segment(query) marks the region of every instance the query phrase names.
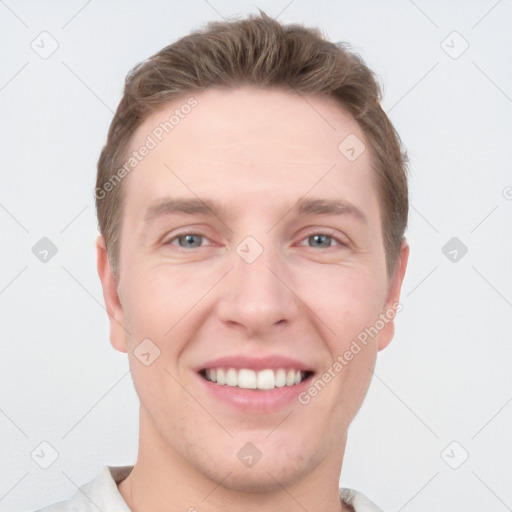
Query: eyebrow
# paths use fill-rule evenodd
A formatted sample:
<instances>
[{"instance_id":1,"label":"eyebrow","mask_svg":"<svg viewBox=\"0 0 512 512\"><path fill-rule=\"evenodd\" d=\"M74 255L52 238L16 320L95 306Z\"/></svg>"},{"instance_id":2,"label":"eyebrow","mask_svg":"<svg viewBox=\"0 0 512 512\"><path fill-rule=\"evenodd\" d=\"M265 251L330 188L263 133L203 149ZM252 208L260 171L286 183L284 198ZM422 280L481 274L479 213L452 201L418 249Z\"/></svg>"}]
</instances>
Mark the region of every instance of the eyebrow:
<instances>
[{"instance_id":1,"label":"eyebrow","mask_svg":"<svg viewBox=\"0 0 512 512\"><path fill-rule=\"evenodd\" d=\"M352 216L357 220L368 225L368 221L364 213L354 205L341 200L323 199L312 199L306 200L302 198L295 205L294 210L300 215L345 215Z\"/></svg>"},{"instance_id":2,"label":"eyebrow","mask_svg":"<svg viewBox=\"0 0 512 512\"><path fill-rule=\"evenodd\" d=\"M190 215L195 215L199 214L219 216L219 213L225 209L217 201L196 199L164 198L153 203L147 210L144 216L144 222L149 223L157 218L175 214Z\"/></svg>"},{"instance_id":3,"label":"eyebrow","mask_svg":"<svg viewBox=\"0 0 512 512\"><path fill-rule=\"evenodd\" d=\"M149 206L144 216L144 222L149 223L161 217L178 214L185 215L207 215L221 218L226 211L226 207L217 201L210 199L189 198L185 199L181 198L164 198ZM350 216L361 223L368 224L367 218L363 212L354 205L341 200L325 199L310 199L300 198L286 215L292 212L299 216L314 215L330 215L334 216L345 215Z\"/></svg>"}]
</instances>

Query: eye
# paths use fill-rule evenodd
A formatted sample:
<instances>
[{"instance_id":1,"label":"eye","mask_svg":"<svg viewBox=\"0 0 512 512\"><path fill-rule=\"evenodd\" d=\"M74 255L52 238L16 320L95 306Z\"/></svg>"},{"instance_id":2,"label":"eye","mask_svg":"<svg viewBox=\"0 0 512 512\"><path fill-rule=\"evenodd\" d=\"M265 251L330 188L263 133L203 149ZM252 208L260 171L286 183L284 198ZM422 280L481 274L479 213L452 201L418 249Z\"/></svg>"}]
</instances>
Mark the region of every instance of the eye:
<instances>
[{"instance_id":1,"label":"eye","mask_svg":"<svg viewBox=\"0 0 512 512\"><path fill-rule=\"evenodd\" d=\"M203 242L208 240L204 235L193 233L185 233L174 237L165 242L165 245L172 245L187 249L187 248L192 249L198 248L204 245ZM304 241L307 241L310 247L315 248L327 249L331 248L333 244L341 246L345 246L346 244L334 235L327 232L317 232L319 233L314 233L305 238Z\"/></svg>"},{"instance_id":2,"label":"eye","mask_svg":"<svg viewBox=\"0 0 512 512\"><path fill-rule=\"evenodd\" d=\"M329 233L314 233L303 239L308 242L310 247L317 248L323 248L327 249L332 247L333 240L337 246L338 245L344 246L347 245L339 239L335 237Z\"/></svg>"},{"instance_id":3,"label":"eye","mask_svg":"<svg viewBox=\"0 0 512 512\"><path fill-rule=\"evenodd\" d=\"M173 242L178 241L178 245L182 248L197 248L203 245L201 241L207 240L205 236L199 234L189 233L179 235L173 238L166 242L166 245L177 245Z\"/></svg>"}]
</instances>

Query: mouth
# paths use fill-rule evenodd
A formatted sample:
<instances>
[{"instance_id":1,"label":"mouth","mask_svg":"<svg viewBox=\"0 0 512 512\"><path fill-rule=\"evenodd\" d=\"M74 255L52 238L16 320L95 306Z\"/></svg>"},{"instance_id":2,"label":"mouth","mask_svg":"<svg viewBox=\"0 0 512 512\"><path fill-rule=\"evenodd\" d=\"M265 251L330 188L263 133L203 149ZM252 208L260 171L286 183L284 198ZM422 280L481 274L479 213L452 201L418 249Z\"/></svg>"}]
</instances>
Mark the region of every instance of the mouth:
<instances>
[{"instance_id":1,"label":"mouth","mask_svg":"<svg viewBox=\"0 0 512 512\"><path fill-rule=\"evenodd\" d=\"M310 386L319 365L312 366L313 357L308 363L295 358L279 354L232 354L203 362L201 366L196 366L195 371L200 388L205 392L205 396L212 400L212 407L219 407L225 412L235 410L244 414L280 413L297 403L297 397Z\"/></svg>"},{"instance_id":2,"label":"mouth","mask_svg":"<svg viewBox=\"0 0 512 512\"><path fill-rule=\"evenodd\" d=\"M257 392L268 391L278 388L292 388L311 378L314 372L301 370L293 368L271 368L256 370L245 368L235 368L219 367L217 368L206 368L202 369L197 373L205 380L218 386L224 386Z\"/></svg>"}]
</instances>

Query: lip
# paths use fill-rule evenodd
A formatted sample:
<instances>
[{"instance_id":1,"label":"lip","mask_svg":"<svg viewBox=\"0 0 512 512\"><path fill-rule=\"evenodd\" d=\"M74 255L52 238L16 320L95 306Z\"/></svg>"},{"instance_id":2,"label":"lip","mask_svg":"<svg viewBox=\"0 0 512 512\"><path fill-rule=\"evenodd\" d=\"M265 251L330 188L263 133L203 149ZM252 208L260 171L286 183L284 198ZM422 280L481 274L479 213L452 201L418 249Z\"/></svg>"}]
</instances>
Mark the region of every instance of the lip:
<instances>
[{"instance_id":1,"label":"lip","mask_svg":"<svg viewBox=\"0 0 512 512\"><path fill-rule=\"evenodd\" d=\"M233 368L237 370L244 368L257 371L267 369L277 369L281 368L288 369L296 369L296 370L313 372L315 371L312 367L295 359L278 355L271 355L263 357L255 357L240 355L242 356L230 356L217 358L203 363L195 368L196 373L203 369L219 368Z\"/></svg>"},{"instance_id":2,"label":"lip","mask_svg":"<svg viewBox=\"0 0 512 512\"><path fill-rule=\"evenodd\" d=\"M312 378L316 373L312 366L293 358L276 354L264 356L251 356L245 355L219 357L205 362L195 368L196 375L206 392L216 400L240 411L246 413L264 413L277 412L297 400L297 396L310 386ZM296 385L279 387L269 390L260 390L246 389L213 383L205 379L199 372L203 370L212 368L233 368L237 370L244 368L256 371L267 369L293 369L311 373L308 377Z\"/></svg>"},{"instance_id":3,"label":"lip","mask_svg":"<svg viewBox=\"0 0 512 512\"><path fill-rule=\"evenodd\" d=\"M292 403L297 402L297 396L304 391L310 386L314 373L296 385L280 387L269 390L260 390L246 389L224 385L219 385L209 381L196 372L197 379L199 379L199 385L204 387L205 392L216 400L240 411L244 413L266 413L277 412Z\"/></svg>"}]
</instances>

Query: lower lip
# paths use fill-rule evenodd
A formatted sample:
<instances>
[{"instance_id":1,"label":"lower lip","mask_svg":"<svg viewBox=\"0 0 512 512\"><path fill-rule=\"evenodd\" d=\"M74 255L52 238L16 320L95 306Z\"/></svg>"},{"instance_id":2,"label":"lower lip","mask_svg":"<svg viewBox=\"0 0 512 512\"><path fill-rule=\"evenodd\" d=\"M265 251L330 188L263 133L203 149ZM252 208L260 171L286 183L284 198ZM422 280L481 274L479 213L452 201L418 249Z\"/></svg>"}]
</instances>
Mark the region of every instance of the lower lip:
<instances>
[{"instance_id":1,"label":"lower lip","mask_svg":"<svg viewBox=\"0 0 512 512\"><path fill-rule=\"evenodd\" d=\"M197 376L208 393L218 400L244 412L273 412L278 411L284 407L297 400L297 396L308 388L311 382L313 375L310 376L296 385L279 387L269 390L260 390L246 389L224 385L220 385L207 380L197 373Z\"/></svg>"}]
</instances>

